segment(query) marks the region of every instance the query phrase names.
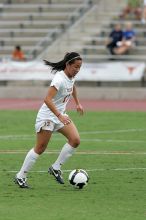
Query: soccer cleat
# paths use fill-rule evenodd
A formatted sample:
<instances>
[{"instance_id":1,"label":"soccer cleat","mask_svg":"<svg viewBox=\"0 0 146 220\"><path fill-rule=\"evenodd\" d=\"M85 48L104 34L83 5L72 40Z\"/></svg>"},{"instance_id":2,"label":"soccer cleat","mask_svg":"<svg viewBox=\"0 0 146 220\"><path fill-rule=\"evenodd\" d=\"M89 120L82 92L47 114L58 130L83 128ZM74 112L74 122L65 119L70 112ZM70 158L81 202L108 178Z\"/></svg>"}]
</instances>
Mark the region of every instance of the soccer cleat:
<instances>
[{"instance_id":1,"label":"soccer cleat","mask_svg":"<svg viewBox=\"0 0 146 220\"><path fill-rule=\"evenodd\" d=\"M52 166L51 166L48 171L49 174L54 176L57 182L61 184L64 184L64 181L62 176L60 175L62 174L61 170L54 170Z\"/></svg>"},{"instance_id":2,"label":"soccer cleat","mask_svg":"<svg viewBox=\"0 0 146 220\"><path fill-rule=\"evenodd\" d=\"M26 181L26 178L19 178L15 177L15 181L14 179L15 184L19 185L20 188L29 188L29 187Z\"/></svg>"}]
</instances>

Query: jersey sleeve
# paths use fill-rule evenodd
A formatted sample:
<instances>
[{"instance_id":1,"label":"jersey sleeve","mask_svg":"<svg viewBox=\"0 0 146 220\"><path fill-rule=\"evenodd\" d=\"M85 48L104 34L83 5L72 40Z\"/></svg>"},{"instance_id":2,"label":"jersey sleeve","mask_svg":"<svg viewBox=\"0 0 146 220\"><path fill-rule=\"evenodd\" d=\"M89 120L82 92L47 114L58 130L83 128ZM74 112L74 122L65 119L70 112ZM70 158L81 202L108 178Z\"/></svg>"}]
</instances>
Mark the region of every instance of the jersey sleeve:
<instances>
[{"instance_id":1,"label":"jersey sleeve","mask_svg":"<svg viewBox=\"0 0 146 220\"><path fill-rule=\"evenodd\" d=\"M59 74L56 74L53 79L50 85L50 87L54 87L53 86L58 90L59 90L62 84L62 79Z\"/></svg>"}]
</instances>

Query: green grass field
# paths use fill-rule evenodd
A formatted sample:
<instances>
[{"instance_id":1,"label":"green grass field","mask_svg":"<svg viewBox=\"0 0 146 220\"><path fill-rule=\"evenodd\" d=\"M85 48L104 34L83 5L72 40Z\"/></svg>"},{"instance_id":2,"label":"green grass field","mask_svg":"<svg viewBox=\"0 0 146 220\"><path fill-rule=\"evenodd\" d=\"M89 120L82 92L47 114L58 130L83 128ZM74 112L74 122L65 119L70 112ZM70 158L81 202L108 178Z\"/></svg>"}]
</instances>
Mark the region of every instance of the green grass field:
<instances>
[{"instance_id":1,"label":"green grass field","mask_svg":"<svg viewBox=\"0 0 146 220\"><path fill-rule=\"evenodd\" d=\"M34 124L37 111L0 111L0 172L1 176L0 181L0 220L14 220L19 219L24 220L66 220L70 219L81 220L146 220L146 123L146 113L139 112L88 112L82 117L78 116L75 112L70 112L69 114L77 126L79 130L81 138L81 144L76 153L63 167L66 184L62 186L56 183L54 179L47 174L47 169L56 158L60 149L66 140L60 134L54 134L46 152L39 158L29 175L28 181L32 188L28 190L18 188L13 182L13 178L19 169L28 150L34 146L35 140ZM82 190L74 189L68 182L69 170L80 168L84 169L88 172L90 179L88 186Z\"/></svg>"}]
</instances>

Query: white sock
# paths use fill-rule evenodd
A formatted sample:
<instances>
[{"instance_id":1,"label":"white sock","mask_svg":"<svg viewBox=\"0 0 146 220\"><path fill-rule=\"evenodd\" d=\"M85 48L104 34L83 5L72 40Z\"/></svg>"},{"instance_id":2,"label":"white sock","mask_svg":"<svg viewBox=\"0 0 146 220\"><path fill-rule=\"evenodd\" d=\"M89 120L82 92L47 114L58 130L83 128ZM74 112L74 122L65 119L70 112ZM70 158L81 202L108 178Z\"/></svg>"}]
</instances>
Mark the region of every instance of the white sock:
<instances>
[{"instance_id":1,"label":"white sock","mask_svg":"<svg viewBox=\"0 0 146 220\"><path fill-rule=\"evenodd\" d=\"M31 149L27 154L24 161L22 166L20 170L17 174L17 178L26 178L26 176L28 172L32 167L33 165L36 161L39 155L36 153L35 153L34 149Z\"/></svg>"},{"instance_id":2,"label":"white sock","mask_svg":"<svg viewBox=\"0 0 146 220\"><path fill-rule=\"evenodd\" d=\"M75 148L73 148L70 144L66 143L63 147L57 159L53 165L51 166L56 170L60 170L61 166L61 165L65 163L69 157L71 157L75 150Z\"/></svg>"}]
</instances>

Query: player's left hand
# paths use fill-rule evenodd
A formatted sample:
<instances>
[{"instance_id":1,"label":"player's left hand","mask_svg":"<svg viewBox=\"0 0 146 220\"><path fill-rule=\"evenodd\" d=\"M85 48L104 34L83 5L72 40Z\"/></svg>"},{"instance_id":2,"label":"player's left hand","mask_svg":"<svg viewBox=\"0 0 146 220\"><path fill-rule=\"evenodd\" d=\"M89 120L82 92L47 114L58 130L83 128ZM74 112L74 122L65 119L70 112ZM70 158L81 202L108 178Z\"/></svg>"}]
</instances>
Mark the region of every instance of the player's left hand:
<instances>
[{"instance_id":1,"label":"player's left hand","mask_svg":"<svg viewBox=\"0 0 146 220\"><path fill-rule=\"evenodd\" d=\"M81 104L79 104L76 106L77 112L81 115L85 114L84 113L84 110Z\"/></svg>"}]
</instances>

